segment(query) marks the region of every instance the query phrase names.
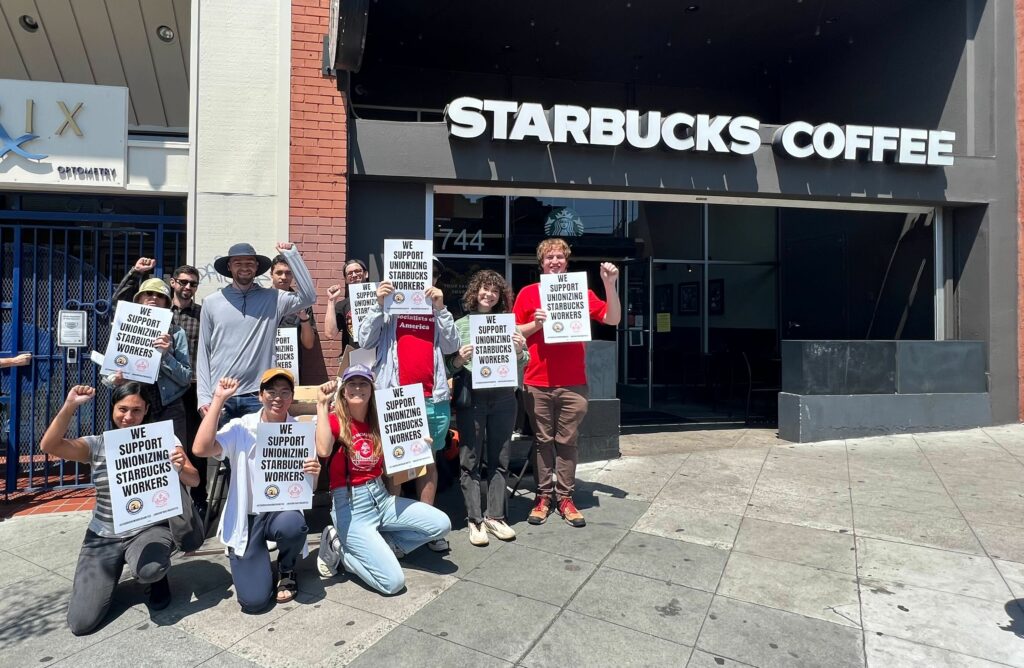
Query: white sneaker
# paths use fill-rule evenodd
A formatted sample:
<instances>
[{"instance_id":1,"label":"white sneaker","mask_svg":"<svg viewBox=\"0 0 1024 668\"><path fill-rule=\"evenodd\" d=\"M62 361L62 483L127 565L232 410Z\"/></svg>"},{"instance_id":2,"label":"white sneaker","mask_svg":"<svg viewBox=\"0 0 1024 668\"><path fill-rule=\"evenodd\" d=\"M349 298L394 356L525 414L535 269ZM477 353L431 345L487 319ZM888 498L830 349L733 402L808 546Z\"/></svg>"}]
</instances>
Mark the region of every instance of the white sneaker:
<instances>
[{"instance_id":1,"label":"white sneaker","mask_svg":"<svg viewBox=\"0 0 1024 668\"><path fill-rule=\"evenodd\" d=\"M344 570L341 542L336 530L333 526L328 526L322 533L317 559L317 569L322 578L329 579Z\"/></svg>"},{"instance_id":2,"label":"white sneaker","mask_svg":"<svg viewBox=\"0 0 1024 668\"><path fill-rule=\"evenodd\" d=\"M267 540L266 543L268 551L268 552L272 552L278 549L277 543L275 541Z\"/></svg>"},{"instance_id":3,"label":"white sneaker","mask_svg":"<svg viewBox=\"0 0 1024 668\"><path fill-rule=\"evenodd\" d=\"M499 540L506 541L513 540L516 536L516 532L502 519L485 518L483 524L486 531L496 536Z\"/></svg>"},{"instance_id":4,"label":"white sneaker","mask_svg":"<svg viewBox=\"0 0 1024 668\"><path fill-rule=\"evenodd\" d=\"M428 541L427 546L432 552L442 553L450 550L449 542L444 538L439 538L429 542Z\"/></svg>"},{"instance_id":5,"label":"white sneaker","mask_svg":"<svg viewBox=\"0 0 1024 668\"><path fill-rule=\"evenodd\" d=\"M486 532L481 524L470 521L468 522L469 534L469 540L472 545L477 546L485 546L489 544L489 539Z\"/></svg>"}]
</instances>

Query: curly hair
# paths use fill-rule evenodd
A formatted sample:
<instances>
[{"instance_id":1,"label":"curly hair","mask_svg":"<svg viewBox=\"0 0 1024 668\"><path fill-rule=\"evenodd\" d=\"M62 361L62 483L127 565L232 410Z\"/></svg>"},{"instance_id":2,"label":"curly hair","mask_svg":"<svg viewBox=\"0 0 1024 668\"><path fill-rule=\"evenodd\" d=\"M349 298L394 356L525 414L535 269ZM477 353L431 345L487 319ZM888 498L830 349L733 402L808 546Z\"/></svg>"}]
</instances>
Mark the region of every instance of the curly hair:
<instances>
[{"instance_id":1,"label":"curly hair","mask_svg":"<svg viewBox=\"0 0 1024 668\"><path fill-rule=\"evenodd\" d=\"M499 295L498 302L491 311L495 313L504 313L511 312L513 297L511 289L503 276L495 271L484 269L476 272L470 279L462 300L462 306L465 313L475 313L478 309L478 295L481 288L486 287L494 287Z\"/></svg>"},{"instance_id":2,"label":"curly hair","mask_svg":"<svg viewBox=\"0 0 1024 668\"><path fill-rule=\"evenodd\" d=\"M571 255L571 249L566 241L560 238L548 238L541 241L538 245L536 253L538 263L542 263L545 255L550 252L554 252L561 251L565 256L567 261Z\"/></svg>"}]
</instances>

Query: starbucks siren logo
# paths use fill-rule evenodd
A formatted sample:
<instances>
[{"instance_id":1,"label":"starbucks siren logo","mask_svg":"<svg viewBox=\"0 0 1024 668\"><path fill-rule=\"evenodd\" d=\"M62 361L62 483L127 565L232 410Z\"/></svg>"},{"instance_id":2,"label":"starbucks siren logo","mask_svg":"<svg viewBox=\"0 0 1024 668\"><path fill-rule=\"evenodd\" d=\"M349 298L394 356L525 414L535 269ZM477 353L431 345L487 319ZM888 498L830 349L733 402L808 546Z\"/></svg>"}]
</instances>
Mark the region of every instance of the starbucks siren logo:
<instances>
[{"instance_id":1,"label":"starbucks siren logo","mask_svg":"<svg viewBox=\"0 0 1024 668\"><path fill-rule=\"evenodd\" d=\"M583 235L584 231L584 225L582 220L578 214L572 209L568 207L556 207L548 215L545 221L544 227L546 235L550 237L578 237Z\"/></svg>"}]
</instances>

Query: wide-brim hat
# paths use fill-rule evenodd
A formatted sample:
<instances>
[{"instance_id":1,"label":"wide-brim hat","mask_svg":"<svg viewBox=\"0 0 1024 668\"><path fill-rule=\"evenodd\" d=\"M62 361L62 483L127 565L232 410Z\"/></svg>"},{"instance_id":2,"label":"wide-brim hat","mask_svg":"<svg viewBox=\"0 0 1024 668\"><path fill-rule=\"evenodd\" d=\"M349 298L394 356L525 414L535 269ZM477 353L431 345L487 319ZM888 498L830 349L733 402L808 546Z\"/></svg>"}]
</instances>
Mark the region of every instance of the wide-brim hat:
<instances>
[{"instance_id":1,"label":"wide-brim hat","mask_svg":"<svg viewBox=\"0 0 1024 668\"><path fill-rule=\"evenodd\" d=\"M269 270L271 266L271 260L269 257L257 254L253 246L247 243L239 243L231 246L226 256L219 257L215 260L214 265L215 270L220 274L230 278L231 274L228 268L228 263L232 257L255 257L258 264L256 275L261 275Z\"/></svg>"},{"instance_id":2,"label":"wide-brim hat","mask_svg":"<svg viewBox=\"0 0 1024 668\"><path fill-rule=\"evenodd\" d=\"M145 293L153 293L161 295L170 302L171 298L171 290L168 284L160 278L150 278L143 282L140 286L138 291L135 296L133 301L137 303L140 301L140 297Z\"/></svg>"}]
</instances>

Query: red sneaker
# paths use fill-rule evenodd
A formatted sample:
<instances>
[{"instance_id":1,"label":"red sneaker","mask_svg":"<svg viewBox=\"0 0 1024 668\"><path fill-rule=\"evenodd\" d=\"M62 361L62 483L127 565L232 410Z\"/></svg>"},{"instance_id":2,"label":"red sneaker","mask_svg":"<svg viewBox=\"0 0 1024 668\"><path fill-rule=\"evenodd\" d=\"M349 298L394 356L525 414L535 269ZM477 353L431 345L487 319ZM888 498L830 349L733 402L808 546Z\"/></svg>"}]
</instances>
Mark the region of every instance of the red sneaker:
<instances>
[{"instance_id":1,"label":"red sneaker","mask_svg":"<svg viewBox=\"0 0 1024 668\"><path fill-rule=\"evenodd\" d=\"M574 527L584 527L586 522L582 514L575 506L571 498L565 497L558 502L558 512L567 523Z\"/></svg>"},{"instance_id":2,"label":"red sneaker","mask_svg":"<svg viewBox=\"0 0 1024 668\"><path fill-rule=\"evenodd\" d=\"M551 512L551 500L547 497L538 497L534 507L531 511L528 517L528 523L535 525L539 525L544 523Z\"/></svg>"}]
</instances>

